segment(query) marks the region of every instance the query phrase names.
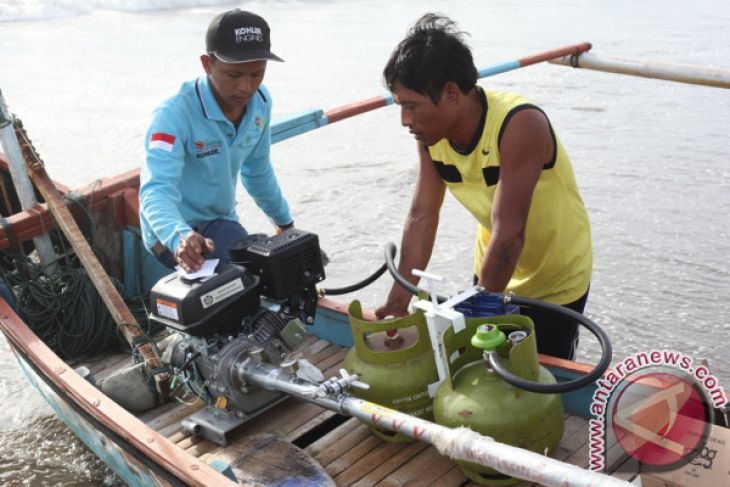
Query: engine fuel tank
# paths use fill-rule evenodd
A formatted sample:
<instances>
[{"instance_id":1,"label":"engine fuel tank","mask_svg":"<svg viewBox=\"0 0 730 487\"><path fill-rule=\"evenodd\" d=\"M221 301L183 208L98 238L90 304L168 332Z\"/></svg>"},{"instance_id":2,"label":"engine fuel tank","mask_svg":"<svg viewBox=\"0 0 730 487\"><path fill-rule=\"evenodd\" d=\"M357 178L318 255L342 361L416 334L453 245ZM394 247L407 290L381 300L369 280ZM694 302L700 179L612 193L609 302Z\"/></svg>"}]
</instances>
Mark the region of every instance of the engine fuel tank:
<instances>
[{"instance_id":1,"label":"engine fuel tank","mask_svg":"<svg viewBox=\"0 0 730 487\"><path fill-rule=\"evenodd\" d=\"M258 310L260 301L259 290L259 278L243 267L220 262L217 266L214 275L208 278L189 280L182 277L176 272L160 279L150 291L151 318L175 330L195 336L207 336L241 328L241 317L253 314Z\"/></svg>"}]
</instances>

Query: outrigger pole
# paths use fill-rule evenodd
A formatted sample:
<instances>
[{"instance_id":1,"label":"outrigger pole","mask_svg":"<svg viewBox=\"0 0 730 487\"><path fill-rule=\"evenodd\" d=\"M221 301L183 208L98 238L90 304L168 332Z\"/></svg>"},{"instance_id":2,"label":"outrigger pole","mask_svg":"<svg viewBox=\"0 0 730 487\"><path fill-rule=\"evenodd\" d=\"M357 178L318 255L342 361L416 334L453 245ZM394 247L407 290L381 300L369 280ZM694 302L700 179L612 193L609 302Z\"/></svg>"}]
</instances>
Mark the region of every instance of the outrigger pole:
<instances>
[{"instance_id":1,"label":"outrigger pole","mask_svg":"<svg viewBox=\"0 0 730 487\"><path fill-rule=\"evenodd\" d=\"M320 109L310 110L275 122L272 126L271 141L275 143L360 114L393 104L393 98L389 94L370 98L324 111ZM583 42L530 55L525 57L484 68L479 71L479 78L487 77L546 61L566 56L576 56L591 49L591 43Z\"/></svg>"},{"instance_id":2,"label":"outrigger pole","mask_svg":"<svg viewBox=\"0 0 730 487\"><path fill-rule=\"evenodd\" d=\"M606 57L599 57L593 53L570 54L559 58L549 60L550 63L564 66L650 78L730 89L730 70L726 69L690 65L657 63L638 60Z\"/></svg>"}]
</instances>

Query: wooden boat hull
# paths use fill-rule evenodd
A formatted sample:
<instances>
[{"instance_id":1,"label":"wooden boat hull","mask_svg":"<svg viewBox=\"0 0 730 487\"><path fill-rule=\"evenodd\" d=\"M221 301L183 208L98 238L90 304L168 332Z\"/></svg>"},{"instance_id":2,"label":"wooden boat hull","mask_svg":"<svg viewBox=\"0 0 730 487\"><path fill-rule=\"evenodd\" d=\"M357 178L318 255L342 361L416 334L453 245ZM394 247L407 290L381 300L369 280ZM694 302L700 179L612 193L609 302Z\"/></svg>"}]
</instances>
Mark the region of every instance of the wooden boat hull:
<instances>
[{"instance_id":1,"label":"wooden boat hull","mask_svg":"<svg viewBox=\"0 0 730 487\"><path fill-rule=\"evenodd\" d=\"M92 451L130 485L137 486L198 485L238 485L208 465L186 455L164 437L155 432L103 394L74 371L41 341L33 333L4 301L0 299L0 327L21 370L25 377L57 414Z\"/></svg>"},{"instance_id":2,"label":"wooden boat hull","mask_svg":"<svg viewBox=\"0 0 730 487\"><path fill-rule=\"evenodd\" d=\"M27 380L53 410L57 417L62 420L86 446L129 485L146 487L153 486L176 485L175 481L164 481L165 474L158 475L154 474L154 464L142 461L120 446L117 435L103 427L91 416L75 409L71 403L67 402L68 398L63 396L54 388L53 383L30 363L16 347L10 346L19 368Z\"/></svg>"}]
</instances>

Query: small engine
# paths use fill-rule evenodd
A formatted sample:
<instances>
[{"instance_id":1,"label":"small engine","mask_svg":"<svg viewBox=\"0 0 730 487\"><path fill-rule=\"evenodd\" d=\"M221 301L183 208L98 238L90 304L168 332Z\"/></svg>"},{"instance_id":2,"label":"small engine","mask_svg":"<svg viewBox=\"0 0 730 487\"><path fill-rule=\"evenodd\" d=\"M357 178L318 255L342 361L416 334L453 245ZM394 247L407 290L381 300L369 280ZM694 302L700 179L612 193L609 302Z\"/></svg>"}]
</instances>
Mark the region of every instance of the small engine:
<instances>
[{"instance_id":1,"label":"small engine","mask_svg":"<svg viewBox=\"0 0 730 487\"><path fill-rule=\"evenodd\" d=\"M189 281L176 273L163 277L151 290L152 318L176 332L163 357L171 365L175 376L172 393L184 387L188 393L203 400L208 406L183 420L184 429L222 445L227 445L226 435L229 431L286 398L284 394L247 384L239 372L240 365L252 360L285 367L288 355L300 345L307 332L304 324L313 324L317 303L316 283L325 278L318 238L315 234L293 228L271 237L261 234L251 235L233 245L229 250L232 264L219 263L213 276Z\"/></svg>"}]
</instances>

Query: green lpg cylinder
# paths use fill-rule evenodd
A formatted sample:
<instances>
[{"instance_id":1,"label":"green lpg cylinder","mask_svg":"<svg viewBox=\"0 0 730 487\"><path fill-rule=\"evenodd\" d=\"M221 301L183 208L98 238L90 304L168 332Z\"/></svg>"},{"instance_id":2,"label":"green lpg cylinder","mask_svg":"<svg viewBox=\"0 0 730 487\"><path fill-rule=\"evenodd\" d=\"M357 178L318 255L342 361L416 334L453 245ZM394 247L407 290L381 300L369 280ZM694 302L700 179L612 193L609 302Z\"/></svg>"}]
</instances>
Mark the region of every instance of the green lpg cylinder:
<instances>
[{"instance_id":1,"label":"green lpg cylinder","mask_svg":"<svg viewBox=\"0 0 730 487\"><path fill-rule=\"evenodd\" d=\"M516 315L483 318L467 318L465 330L455 334L452 327L444 332L444 346L448 360L448 375L438 390L434 399L434 414L436 423L451 427L467 426L483 435L491 437L500 442L527 449L540 454L552 454L559 443L564 429L563 409L559 395L528 392L514 387L495 374L483 357L485 351L497 351L501 361L510 372L526 380L549 384L556 382L552 374L538 363L534 326L528 317ZM466 476L477 483L494 486L511 485L520 481L491 469L468 462L457 462Z\"/></svg>"},{"instance_id":2,"label":"green lpg cylinder","mask_svg":"<svg viewBox=\"0 0 730 487\"><path fill-rule=\"evenodd\" d=\"M354 346L348 353L344 361L344 366L349 372L358 374L361 381L371 385L368 390L352 389L353 394L358 398L379 404L424 419L433 420L433 410L432 399L428 393L428 385L437 381L438 376L425 318L422 310L404 317L376 321L367 321L363 319L361 304L356 300L350 304L348 311ZM387 441L396 442L412 441L408 436L372 427L374 433Z\"/></svg>"}]
</instances>

